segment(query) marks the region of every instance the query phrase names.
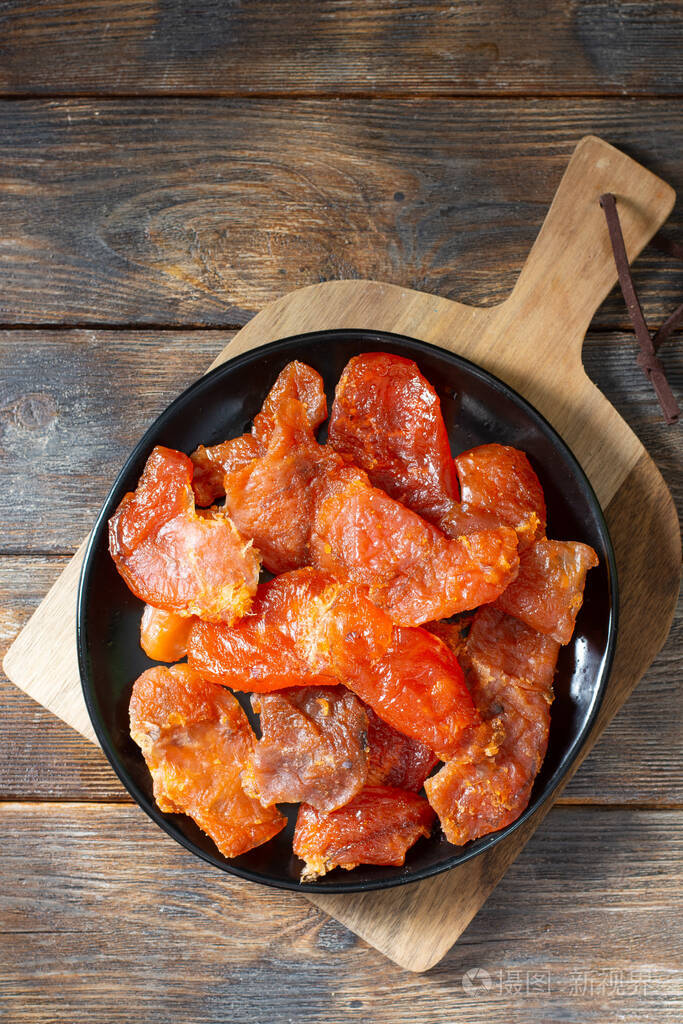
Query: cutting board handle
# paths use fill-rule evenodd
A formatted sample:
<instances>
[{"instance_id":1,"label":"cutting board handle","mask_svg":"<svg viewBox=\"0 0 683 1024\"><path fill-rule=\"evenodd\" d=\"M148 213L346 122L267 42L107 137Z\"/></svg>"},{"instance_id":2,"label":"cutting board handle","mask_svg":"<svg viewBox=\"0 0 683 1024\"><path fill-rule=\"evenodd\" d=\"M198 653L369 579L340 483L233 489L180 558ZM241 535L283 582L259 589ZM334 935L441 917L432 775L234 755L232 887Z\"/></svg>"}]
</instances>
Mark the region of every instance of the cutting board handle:
<instances>
[{"instance_id":1,"label":"cutting board handle","mask_svg":"<svg viewBox=\"0 0 683 1024\"><path fill-rule=\"evenodd\" d=\"M616 282L617 276L604 215L598 199L605 192L615 193L629 260L633 260L668 217L675 200L675 192L670 186L623 153L597 137L587 135L578 144L566 169L544 222L511 295L506 302L506 320L524 323L526 336L530 330L540 355L552 353L554 358L579 359L584 336L597 309Z\"/></svg>"}]
</instances>

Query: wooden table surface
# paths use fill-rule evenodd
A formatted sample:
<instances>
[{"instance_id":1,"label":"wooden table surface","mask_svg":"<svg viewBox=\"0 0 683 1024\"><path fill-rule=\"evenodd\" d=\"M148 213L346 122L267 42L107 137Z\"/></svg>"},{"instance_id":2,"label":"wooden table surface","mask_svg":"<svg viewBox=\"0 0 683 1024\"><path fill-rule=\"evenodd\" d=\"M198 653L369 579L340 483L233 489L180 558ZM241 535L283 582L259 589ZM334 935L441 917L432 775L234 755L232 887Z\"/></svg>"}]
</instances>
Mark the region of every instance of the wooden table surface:
<instances>
[{"instance_id":1,"label":"wooden table surface","mask_svg":"<svg viewBox=\"0 0 683 1024\"><path fill-rule=\"evenodd\" d=\"M374 277L474 303L495 303L509 292L577 139L590 131L623 149L683 192L683 8L679 2L419 2L175 2L144 0L33 3L17 0L0 6L0 647L7 647L84 536L128 451L154 417L204 369L241 324L270 299L305 284L340 277ZM681 861L683 806L680 716L683 624L679 615L664 650L500 886L443 962L425 976L404 973L297 895L255 888L220 875L167 839L128 798L101 753L0 679L0 1022L265 1022L623 1021L669 1024L681 1014ZM587 371L644 442L680 503L681 429L665 427L653 392L635 362L636 345L619 292L613 292L596 316L583 351ZM649 322L656 327L683 297L683 267L647 249L634 272ZM679 401L683 390L680 332L661 354ZM683 242L683 204L679 201L665 232ZM474 985L463 974L479 967L489 974L488 986Z\"/></svg>"}]
</instances>

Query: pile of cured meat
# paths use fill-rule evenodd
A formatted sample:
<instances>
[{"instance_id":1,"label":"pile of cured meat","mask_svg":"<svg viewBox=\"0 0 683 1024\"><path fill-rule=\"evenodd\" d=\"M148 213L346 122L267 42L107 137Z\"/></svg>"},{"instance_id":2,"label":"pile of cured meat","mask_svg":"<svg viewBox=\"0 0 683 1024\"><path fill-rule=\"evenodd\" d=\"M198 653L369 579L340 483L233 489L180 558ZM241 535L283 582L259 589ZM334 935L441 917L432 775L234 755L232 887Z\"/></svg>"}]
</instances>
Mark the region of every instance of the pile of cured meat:
<instances>
[{"instance_id":1,"label":"pile of cured meat","mask_svg":"<svg viewBox=\"0 0 683 1024\"><path fill-rule=\"evenodd\" d=\"M325 445L318 444L315 432L328 415L322 379L310 366L292 361L279 374L249 433L188 455L162 447L153 449L135 491L126 495L109 523L111 555L128 587L144 603L140 644L152 660L169 663L146 670L133 685L129 724L153 777L155 800L162 811L189 814L228 858L237 856L273 838L287 823L277 804L300 803L293 845L307 879L360 864L401 865L410 846L433 830L437 815L447 840L458 845L509 825L524 810L547 747L553 678L560 645L571 639L588 569L597 564L595 552L585 544L547 539L543 490L524 452L494 443L452 457L437 394L413 362L387 353L366 353L350 360L337 386ZM261 721L259 739L232 691L248 693ZM259 584L262 566L274 577Z\"/></svg>"}]
</instances>

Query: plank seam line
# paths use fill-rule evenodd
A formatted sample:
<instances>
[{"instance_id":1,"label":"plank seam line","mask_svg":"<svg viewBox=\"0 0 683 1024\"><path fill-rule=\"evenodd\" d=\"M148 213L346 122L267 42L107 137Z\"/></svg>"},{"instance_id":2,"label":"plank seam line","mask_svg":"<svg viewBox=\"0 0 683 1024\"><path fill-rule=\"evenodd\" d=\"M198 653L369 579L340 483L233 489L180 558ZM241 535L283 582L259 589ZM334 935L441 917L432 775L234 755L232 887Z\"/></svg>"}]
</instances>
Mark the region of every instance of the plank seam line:
<instances>
[{"instance_id":1,"label":"plank seam line","mask_svg":"<svg viewBox=\"0 0 683 1024\"><path fill-rule=\"evenodd\" d=\"M77 549L34 549L28 548L24 549L20 548L14 549L9 548L5 549L0 549L0 558L28 558L32 557L39 558L55 558L53 559L72 558Z\"/></svg>"},{"instance_id":2,"label":"plank seam line","mask_svg":"<svg viewBox=\"0 0 683 1024\"><path fill-rule=\"evenodd\" d=\"M45 323L13 321L9 322L0 322L0 332L56 332L83 331L142 333L152 331L172 333L180 333L189 331L197 333L238 332L250 320L257 315L257 311L245 311L246 322L232 323L217 322L208 324L204 323L161 323L127 322L123 323L79 321L69 322ZM630 324L617 322L591 324L587 334L599 334L620 333L635 338L635 332ZM672 333L670 340L683 335L683 325Z\"/></svg>"},{"instance_id":3,"label":"plank seam line","mask_svg":"<svg viewBox=\"0 0 683 1024\"><path fill-rule=\"evenodd\" d=\"M166 332L193 331L197 332L238 331L255 316L257 311L243 310L244 319L236 322L218 322L209 324L194 322L173 324L169 323L125 322L107 322L85 321L61 322L44 322L0 321L0 331L70 331L74 330L121 331L147 331L152 330Z\"/></svg>"},{"instance_id":4,"label":"plank seam line","mask_svg":"<svg viewBox=\"0 0 683 1024\"><path fill-rule=\"evenodd\" d=\"M367 101L404 100L419 104L437 100L471 101L476 100L522 101L529 100L618 100L628 101L645 100L661 103L683 99L683 91L663 93L617 89L610 91L573 91L479 90L435 90L421 93L418 97L407 86L405 90L380 90L294 91L270 90L256 91L234 90L192 90L111 92L83 91L63 92L39 91L18 93L0 92L0 102L14 103L29 102L58 102L81 101L112 102L162 100L190 100L213 101L233 100L248 101L274 100L309 101Z\"/></svg>"}]
</instances>

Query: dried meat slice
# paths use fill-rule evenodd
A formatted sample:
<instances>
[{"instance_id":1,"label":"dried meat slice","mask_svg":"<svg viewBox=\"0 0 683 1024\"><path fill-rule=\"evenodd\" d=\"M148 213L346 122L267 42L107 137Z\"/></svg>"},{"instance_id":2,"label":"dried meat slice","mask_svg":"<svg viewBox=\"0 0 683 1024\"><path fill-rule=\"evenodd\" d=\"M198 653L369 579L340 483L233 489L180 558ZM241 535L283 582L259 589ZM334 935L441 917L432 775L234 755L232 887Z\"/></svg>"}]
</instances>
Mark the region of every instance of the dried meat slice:
<instances>
[{"instance_id":1,"label":"dried meat slice","mask_svg":"<svg viewBox=\"0 0 683 1024\"><path fill-rule=\"evenodd\" d=\"M542 634L504 612L497 602L478 610L473 618L462 655L464 665L475 669L477 678L482 679L488 676L507 677L517 685L550 695L560 648L560 644L551 637Z\"/></svg>"},{"instance_id":2,"label":"dried meat slice","mask_svg":"<svg viewBox=\"0 0 683 1024\"><path fill-rule=\"evenodd\" d=\"M548 635L561 644L568 644L573 634L576 618L583 602L583 594L587 571L598 564L597 555L591 547L583 543L558 541L541 538L521 555L519 574L498 600L499 607L508 614L520 620L538 632Z\"/></svg>"},{"instance_id":3,"label":"dried meat slice","mask_svg":"<svg viewBox=\"0 0 683 1024\"><path fill-rule=\"evenodd\" d=\"M509 526L517 532L520 552L546 533L546 508L542 486L525 453L512 447L498 444L489 444L476 447L455 457L461 493L461 508L452 510L450 523L447 515L441 525L446 533L453 535L462 528L460 520L463 515L479 523L482 517L495 517L499 525Z\"/></svg>"},{"instance_id":4,"label":"dried meat slice","mask_svg":"<svg viewBox=\"0 0 683 1024\"><path fill-rule=\"evenodd\" d=\"M416 625L494 600L517 572L516 537L508 527L474 532L466 538L449 539L422 518L370 484L366 472L350 464L329 446L317 444L312 428L326 410L320 376L303 364L291 363L282 372L255 420L251 439L261 446L261 455L234 467L224 478L225 510L243 535L251 538L263 555L264 565L274 573L290 571L307 564L371 586L373 600L385 608L399 625ZM206 449L201 458L211 458L211 450Z\"/></svg>"},{"instance_id":5,"label":"dried meat slice","mask_svg":"<svg viewBox=\"0 0 683 1024\"><path fill-rule=\"evenodd\" d=\"M285 572L310 564L310 537L319 481L331 470L342 464L341 458L329 449L316 443L313 437L298 436L284 425L278 425L273 428L265 454L225 476L224 481L226 511L242 534L251 538L261 554L266 568L274 574Z\"/></svg>"},{"instance_id":6,"label":"dried meat slice","mask_svg":"<svg viewBox=\"0 0 683 1024\"><path fill-rule=\"evenodd\" d=\"M256 744L250 766L241 779L245 790L264 804L306 802L322 812L329 812L347 803L362 789L366 781L368 766L368 716L361 702L344 687L305 687L262 695L252 695L252 706L259 715L262 737Z\"/></svg>"},{"instance_id":7,"label":"dried meat slice","mask_svg":"<svg viewBox=\"0 0 683 1024\"><path fill-rule=\"evenodd\" d=\"M190 456L194 469L192 483L197 507L208 507L225 495L224 479L227 474L235 471L259 456L263 446L250 434L245 434L210 447L200 445Z\"/></svg>"},{"instance_id":8,"label":"dried meat slice","mask_svg":"<svg viewBox=\"0 0 683 1024\"><path fill-rule=\"evenodd\" d=\"M549 706L542 696L531 691L524 691L524 704L528 717L511 711L513 704L505 687L501 696L506 713L504 727L499 724L499 732L491 732L491 723L483 723L481 727L464 738L461 751L425 782L425 788L430 804L438 814L444 834L450 843L459 845L499 830L514 822L528 805L534 780L545 755L549 726ZM501 745L495 746L502 729L506 735Z\"/></svg>"},{"instance_id":9,"label":"dried meat slice","mask_svg":"<svg viewBox=\"0 0 683 1024\"><path fill-rule=\"evenodd\" d=\"M366 708L368 721L368 758L367 785L371 787L376 786L388 786L400 789L417 792L421 789L426 778L438 762L438 758L426 745L405 735L383 721L368 704Z\"/></svg>"},{"instance_id":10,"label":"dried meat slice","mask_svg":"<svg viewBox=\"0 0 683 1024\"><path fill-rule=\"evenodd\" d=\"M367 472L372 484L431 521L438 517L445 506L458 501L458 484L448 438L437 393L412 360L384 352L370 352L352 358L346 366L337 385L329 422L329 444Z\"/></svg>"},{"instance_id":11,"label":"dried meat slice","mask_svg":"<svg viewBox=\"0 0 683 1024\"><path fill-rule=\"evenodd\" d=\"M446 760L458 746L461 733L479 721L464 680L463 672L457 660L441 641L422 628L395 627L391 646L381 658L369 667L361 665L345 676L345 683L387 723L400 732L434 751L440 759Z\"/></svg>"},{"instance_id":12,"label":"dried meat slice","mask_svg":"<svg viewBox=\"0 0 683 1024\"><path fill-rule=\"evenodd\" d=\"M352 466L330 473L320 488L310 540L311 560L316 567L369 587L371 599L386 611L397 625L416 626L428 621L444 618L494 600L514 578L518 570L517 537L513 529L503 527L452 539L377 488L372 488L363 474Z\"/></svg>"},{"instance_id":13,"label":"dried meat slice","mask_svg":"<svg viewBox=\"0 0 683 1024\"><path fill-rule=\"evenodd\" d=\"M458 845L500 829L517 819L528 804L534 780L545 757L549 732L553 677L560 645L509 616L493 605L477 610L466 640L452 635L465 667L467 681L475 704L483 720L482 724L461 734L461 747L438 773L424 782L428 799L438 814L447 840Z\"/></svg>"},{"instance_id":14,"label":"dried meat slice","mask_svg":"<svg viewBox=\"0 0 683 1024\"><path fill-rule=\"evenodd\" d=\"M306 804L300 807L295 830L293 846L294 853L306 862L300 880L309 881L321 876L337 866L349 870L361 864L399 866L404 864L407 850L421 837L430 836L435 814L426 800L417 794L390 787L372 787L365 789L344 806L326 814Z\"/></svg>"},{"instance_id":15,"label":"dried meat slice","mask_svg":"<svg viewBox=\"0 0 683 1024\"><path fill-rule=\"evenodd\" d=\"M260 587L251 612L231 628L199 621L193 627L188 648L189 662L205 677L238 690L265 693L290 687L342 682L374 710L385 722L445 757L455 748L460 731L479 721L458 662L445 645L423 629L394 627L389 617L370 601L364 588L337 581L333 576L309 568L282 575Z\"/></svg>"},{"instance_id":16,"label":"dried meat slice","mask_svg":"<svg viewBox=\"0 0 683 1024\"><path fill-rule=\"evenodd\" d=\"M254 737L245 713L231 693L205 681L187 665L178 665L168 668L159 666L148 670L135 681L130 703L130 734L141 750L153 778L155 800L163 812L188 814L214 842L224 856L235 857L266 842L283 829L287 821L274 807L268 808L244 792L240 779L252 755Z\"/></svg>"},{"instance_id":17,"label":"dried meat slice","mask_svg":"<svg viewBox=\"0 0 683 1024\"><path fill-rule=\"evenodd\" d=\"M313 438L314 432L327 416L327 405L322 378L312 367L297 361L292 361L284 367L267 396L261 410L255 418L251 432L210 447L200 446L190 455L196 469L193 483L198 506L208 506L225 494L224 481L225 476L245 466L252 460L264 455L274 429L279 426L293 432L297 440Z\"/></svg>"},{"instance_id":18,"label":"dried meat slice","mask_svg":"<svg viewBox=\"0 0 683 1024\"><path fill-rule=\"evenodd\" d=\"M190 631L195 620L194 616L190 617L178 615L177 613L155 608L149 605L145 605L141 621L140 636L140 645L147 656L152 660L170 663L178 662L186 656Z\"/></svg>"},{"instance_id":19,"label":"dried meat slice","mask_svg":"<svg viewBox=\"0 0 683 1024\"><path fill-rule=\"evenodd\" d=\"M235 689L250 692L267 693L293 686L338 684L340 673L359 664L371 663L387 651L393 640L393 626L390 619L370 601L360 588L340 583L330 575L308 568L281 575L260 586L250 613L231 628L198 621L191 632L188 653L190 663L207 678Z\"/></svg>"},{"instance_id":20,"label":"dried meat slice","mask_svg":"<svg viewBox=\"0 0 683 1024\"><path fill-rule=\"evenodd\" d=\"M246 611L256 590L260 568L259 556L249 540L245 542L229 518L217 512L197 513L191 484L193 463L183 453L156 446L147 461L135 492L126 494L109 522L109 550L120 574L132 592L146 603L184 616L199 615L213 621L233 622Z\"/></svg>"},{"instance_id":21,"label":"dried meat slice","mask_svg":"<svg viewBox=\"0 0 683 1024\"><path fill-rule=\"evenodd\" d=\"M287 364L280 373L265 400L261 410L255 417L252 432L257 441L264 445L268 444L271 435L276 426L287 425L290 430L298 430L305 439L312 435L327 416L327 404L322 377L319 373L307 364L295 360Z\"/></svg>"},{"instance_id":22,"label":"dried meat slice","mask_svg":"<svg viewBox=\"0 0 683 1024\"><path fill-rule=\"evenodd\" d=\"M546 513L542 487L524 452L498 444L481 445L452 459L447 431L443 420L438 395L413 361L387 353L368 353L352 358L341 375L331 412L329 432L330 444L365 470L374 484L438 527L451 538L507 525L517 531L520 551L545 532Z\"/></svg>"}]
</instances>

